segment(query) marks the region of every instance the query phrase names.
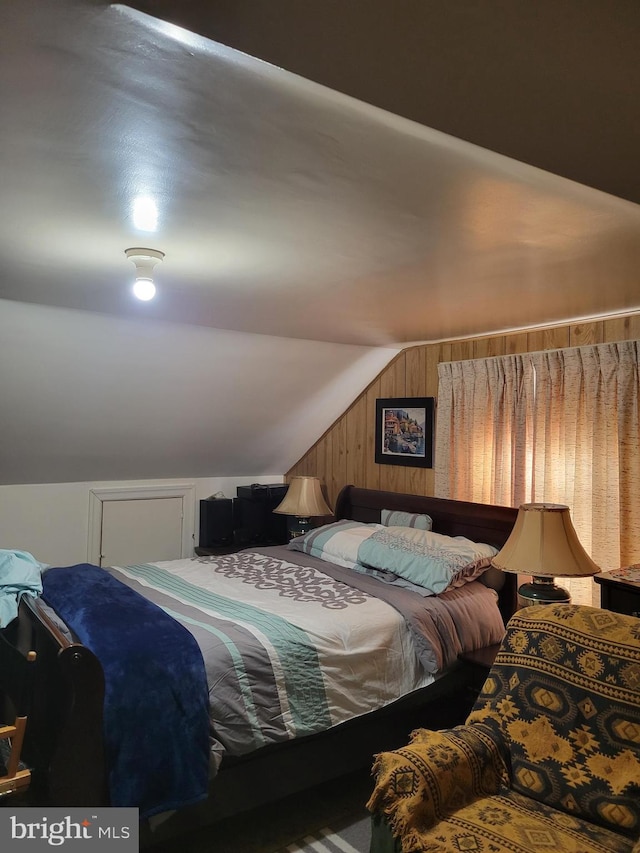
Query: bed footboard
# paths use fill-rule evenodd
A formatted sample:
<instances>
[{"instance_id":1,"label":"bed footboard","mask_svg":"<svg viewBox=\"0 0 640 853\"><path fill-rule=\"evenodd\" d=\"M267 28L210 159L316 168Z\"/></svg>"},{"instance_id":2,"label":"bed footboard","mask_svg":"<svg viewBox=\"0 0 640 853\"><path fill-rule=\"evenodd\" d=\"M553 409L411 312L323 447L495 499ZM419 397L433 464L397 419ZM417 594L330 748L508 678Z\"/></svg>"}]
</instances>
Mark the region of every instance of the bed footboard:
<instances>
[{"instance_id":1,"label":"bed footboard","mask_svg":"<svg viewBox=\"0 0 640 853\"><path fill-rule=\"evenodd\" d=\"M11 640L21 649L35 649L37 654L33 702L28 721L24 752L26 759L33 769L34 799L45 804L73 807L107 805L108 801L102 720L104 692L104 678L101 665L93 653L82 644L72 642L62 634L47 614L39 600L23 596Z\"/></svg>"}]
</instances>

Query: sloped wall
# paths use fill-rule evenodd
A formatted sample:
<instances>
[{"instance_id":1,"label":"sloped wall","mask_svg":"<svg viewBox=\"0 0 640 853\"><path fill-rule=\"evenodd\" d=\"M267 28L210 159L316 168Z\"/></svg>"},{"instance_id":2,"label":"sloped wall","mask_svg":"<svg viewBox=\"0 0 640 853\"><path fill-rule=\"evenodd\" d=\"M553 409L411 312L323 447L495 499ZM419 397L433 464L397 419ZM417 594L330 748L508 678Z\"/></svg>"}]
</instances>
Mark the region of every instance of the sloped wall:
<instances>
[{"instance_id":1,"label":"sloped wall","mask_svg":"<svg viewBox=\"0 0 640 853\"><path fill-rule=\"evenodd\" d=\"M304 474L318 476L325 486L329 503L333 508L340 489L347 484L370 488L429 495L434 495L434 469L375 464L374 460L375 418L375 400L381 397L437 396L437 367L439 362L487 357L518 352L528 352L640 338L640 311L630 316L548 328L542 330L417 346L406 349L393 360L330 428L287 473L287 477Z\"/></svg>"},{"instance_id":2,"label":"sloped wall","mask_svg":"<svg viewBox=\"0 0 640 853\"><path fill-rule=\"evenodd\" d=\"M277 471L281 476L382 368L394 357L399 348L369 347L261 335L176 323L127 318L0 299L0 485L14 485L187 478L262 476Z\"/></svg>"}]
</instances>

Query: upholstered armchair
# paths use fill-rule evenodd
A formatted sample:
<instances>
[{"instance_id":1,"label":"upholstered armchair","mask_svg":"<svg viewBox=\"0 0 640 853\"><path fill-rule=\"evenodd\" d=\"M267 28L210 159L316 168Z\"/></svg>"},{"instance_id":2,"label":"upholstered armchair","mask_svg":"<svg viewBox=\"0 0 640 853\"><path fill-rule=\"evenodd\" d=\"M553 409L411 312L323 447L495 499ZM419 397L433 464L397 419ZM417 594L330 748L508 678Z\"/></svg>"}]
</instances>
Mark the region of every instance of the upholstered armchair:
<instances>
[{"instance_id":1,"label":"upholstered armchair","mask_svg":"<svg viewBox=\"0 0 640 853\"><path fill-rule=\"evenodd\" d=\"M523 608L511 618L500 650L472 712L463 726L439 732L418 729L407 747L378 755L374 767L375 787L368 806L373 813L372 853L387 851L446 853L465 851L495 853L640 853L640 619L589 607L564 604Z\"/></svg>"}]
</instances>

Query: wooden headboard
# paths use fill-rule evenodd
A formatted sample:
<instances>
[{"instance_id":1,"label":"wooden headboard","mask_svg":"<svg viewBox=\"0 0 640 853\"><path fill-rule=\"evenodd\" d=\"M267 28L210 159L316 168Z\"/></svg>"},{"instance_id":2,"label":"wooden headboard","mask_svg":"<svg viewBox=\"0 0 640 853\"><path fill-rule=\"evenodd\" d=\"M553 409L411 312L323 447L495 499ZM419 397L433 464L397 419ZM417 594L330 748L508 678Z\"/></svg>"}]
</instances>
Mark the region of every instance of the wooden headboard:
<instances>
[{"instance_id":1,"label":"wooden headboard","mask_svg":"<svg viewBox=\"0 0 640 853\"><path fill-rule=\"evenodd\" d=\"M449 536L464 536L476 542L486 543L499 548L505 543L513 527L517 514L516 508L368 489L347 485L341 490L336 502L335 515L337 519L349 519L370 523L379 522L381 509L385 509L427 514L432 518L434 531ZM505 573L503 586L499 592L499 605L505 624L517 608L517 576Z\"/></svg>"}]
</instances>

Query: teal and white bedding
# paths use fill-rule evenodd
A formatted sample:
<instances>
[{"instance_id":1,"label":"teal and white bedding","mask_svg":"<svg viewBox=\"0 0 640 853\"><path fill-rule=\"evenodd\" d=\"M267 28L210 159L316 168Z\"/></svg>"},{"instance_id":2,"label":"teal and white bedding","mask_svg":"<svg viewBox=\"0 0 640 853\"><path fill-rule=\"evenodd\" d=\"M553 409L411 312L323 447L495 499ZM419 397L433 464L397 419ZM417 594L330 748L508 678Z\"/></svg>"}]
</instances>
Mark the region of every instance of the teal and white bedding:
<instances>
[{"instance_id":1,"label":"teal and white bedding","mask_svg":"<svg viewBox=\"0 0 640 853\"><path fill-rule=\"evenodd\" d=\"M292 541L288 547L317 557L323 560L370 574L381 580L413 589L423 595L438 595L449 589L461 586L480 577L491 565L491 559L497 552L496 547L483 543L477 543L460 536L453 537L413 526L396 526L341 520L314 529ZM428 515L415 517L428 519Z\"/></svg>"},{"instance_id":2,"label":"teal and white bedding","mask_svg":"<svg viewBox=\"0 0 640 853\"><path fill-rule=\"evenodd\" d=\"M241 755L266 745L320 732L340 723L382 707L407 694L432 682L436 673L450 664L459 654L500 640L505 632L493 591L477 583L427 598L340 566L280 546L216 557L188 559L109 569L112 575L157 604L191 631L201 649L207 673L213 756L217 764L224 754Z\"/></svg>"}]
</instances>

